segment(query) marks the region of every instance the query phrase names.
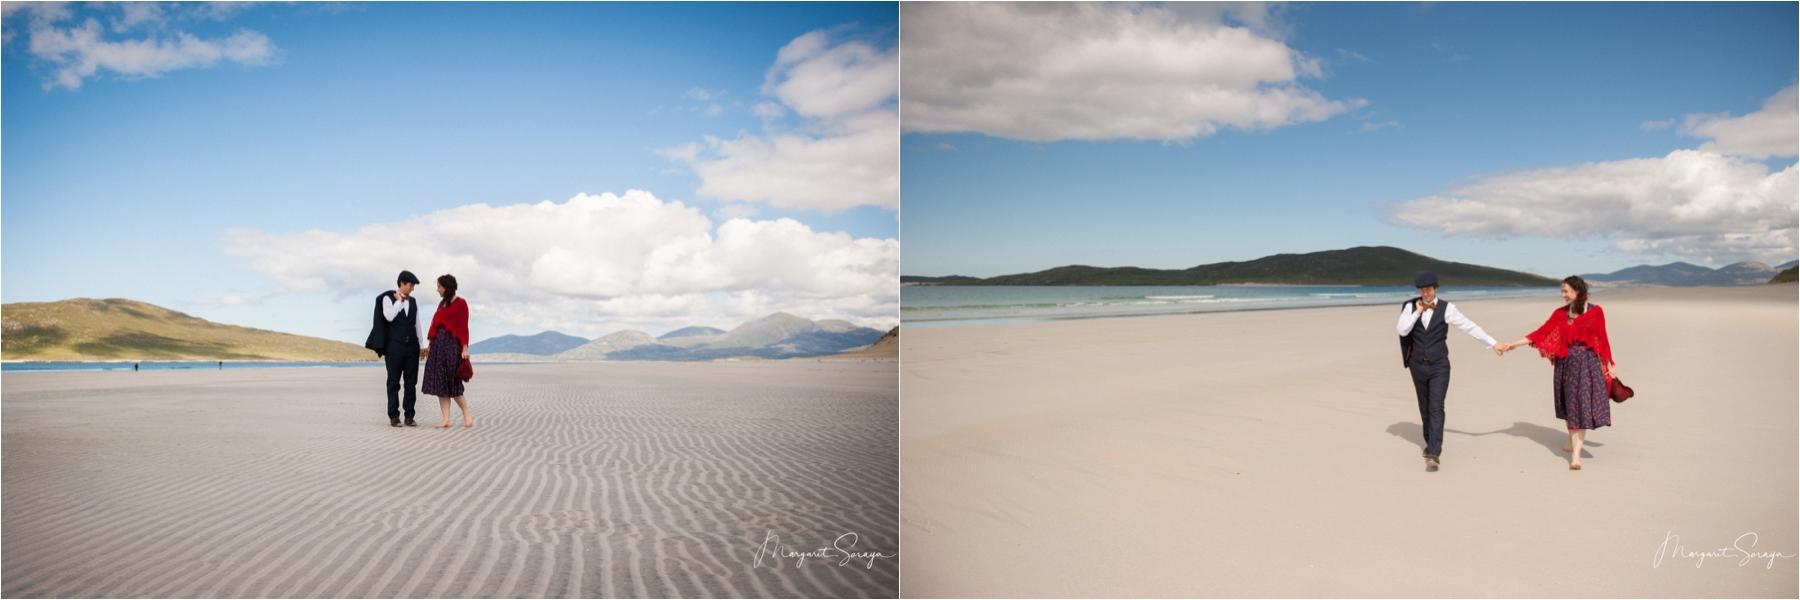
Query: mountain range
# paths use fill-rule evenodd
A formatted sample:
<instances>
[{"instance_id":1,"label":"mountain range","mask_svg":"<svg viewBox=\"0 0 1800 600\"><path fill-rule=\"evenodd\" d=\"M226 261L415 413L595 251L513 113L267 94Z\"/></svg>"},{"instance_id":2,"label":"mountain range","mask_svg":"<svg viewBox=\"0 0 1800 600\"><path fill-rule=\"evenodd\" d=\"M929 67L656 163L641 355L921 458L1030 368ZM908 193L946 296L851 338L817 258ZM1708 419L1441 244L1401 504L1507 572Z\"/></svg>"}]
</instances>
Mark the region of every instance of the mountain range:
<instances>
[{"instance_id":1,"label":"mountain range","mask_svg":"<svg viewBox=\"0 0 1800 600\"><path fill-rule=\"evenodd\" d=\"M483 353L512 353L536 355L551 355L577 347L588 342L588 339L552 331L546 331L530 336L506 335L477 342L470 345L470 354Z\"/></svg>"},{"instance_id":2,"label":"mountain range","mask_svg":"<svg viewBox=\"0 0 1800 600\"><path fill-rule=\"evenodd\" d=\"M216 323L148 303L120 298L100 299L78 298L61 301L10 303L0 307L4 317L0 327L0 355L9 360L84 361L117 360L208 360L370 361L378 359L372 352L356 344L264 330Z\"/></svg>"},{"instance_id":3,"label":"mountain range","mask_svg":"<svg viewBox=\"0 0 1800 600\"><path fill-rule=\"evenodd\" d=\"M0 357L9 360L78 361L123 360L187 360L368 361L379 360L372 352L356 344L212 322L148 303L121 298L101 299L79 298L59 301L10 303L0 307ZM871 346L883 337L883 332L838 320L811 321L784 312L745 323L729 331L710 327L684 327L654 338L640 331L621 331L592 340L550 331L528 336L504 335L472 344L471 353L489 356L540 357L555 360L697 360L737 357L785 358L830 355Z\"/></svg>"},{"instance_id":4,"label":"mountain range","mask_svg":"<svg viewBox=\"0 0 1800 600\"><path fill-rule=\"evenodd\" d=\"M1728 265L1715 269L1684 262L1675 262L1662 265L1639 265L1608 273L1582 274L1587 281L1623 284L1677 286L1724 286L1767 284L1783 270L1796 267L1797 260L1773 267L1761 262L1747 261Z\"/></svg>"},{"instance_id":5,"label":"mountain range","mask_svg":"<svg viewBox=\"0 0 1800 600\"><path fill-rule=\"evenodd\" d=\"M839 320L814 321L783 312L779 312L740 325L730 330L698 326L681 328L656 337L639 330L623 330L590 340L555 332L546 332L531 336L505 336L471 344L471 354L508 354L537 356L552 360L643 360L686 361L738 357L782 358L824 356L870 346L883 337L883 332ZM555 339L557 343L525 343L530 339Z\"/></svg>"},{"instance_id":6,"label":"mountain range","mask_svg":"<svg viewBox=\"0 0 1800 600\"><path fill-rule=\"evenodd\" d=\"M1440 260L1394 247L1367 246L1300 254L1277 254L1249 261L1210 263L1184 269L1155 269L1135 267L1101 267L1071 265L1034 272L983 278L955 275L943 277L902 276L902 284L949 285L1083 286L1090 285L1138 286L1147 285L1165 286L1238 284L1337 285L1409 285L1421 271L1435 271L1445 285L1518 286L1554 286L1557 280L1533 274L1477 265Z\"/></svg>"}]
</instances>

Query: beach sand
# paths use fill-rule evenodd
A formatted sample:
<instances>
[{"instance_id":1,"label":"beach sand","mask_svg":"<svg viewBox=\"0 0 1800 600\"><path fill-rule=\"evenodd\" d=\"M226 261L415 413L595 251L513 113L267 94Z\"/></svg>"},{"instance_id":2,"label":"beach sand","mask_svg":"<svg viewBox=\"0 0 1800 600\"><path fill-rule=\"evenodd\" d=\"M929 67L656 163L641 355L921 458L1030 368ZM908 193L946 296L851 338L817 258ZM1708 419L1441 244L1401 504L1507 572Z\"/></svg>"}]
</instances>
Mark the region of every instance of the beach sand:
<instances>
[{"instance_id":1,"label":"beach sand","mask_svg":"<svg viewBox=\"0 0 1800 600\"><path fill-rule=\"evenodd\" d=\"M340 597L895 596L898 558L848 563L758 555L771 541L807 552L854 532L854 549L897 554L896 363L793 361L481 366L467 389L477 427L437 430L438 401L421 396L418 428L388 427L380 368L296 368L188 372L8 373L4 377L3 498L4 596Z\"/></svg>"},{"instance_id":2,"label":"beach sand","mask_svg":"<svg viewBox=\"0 0 1800 600\"><path fill-rule=\"evenodd\" d=\"M1590 432L1583 471L1568 471L1563 423L1552 415L1549 363L1527 347L1501 358L1454 330L1443 471L1424 472L1417 403L1393 331L1397 305L1086 320L908 330L902 351L902 592L909 597L976 596L1677 596L1796 596L1797 303L1795 285L1741 288L1596 290L1593 301L1606 307L1618 374L1639 396L1613 408L1613 427ZM1458 302L1464 312L1502 342L1520 339L1556 307L1553 299ZM1784 555L1741 563L1743 556L1700 557L1733 546Z\"/></svg>"}]
</instances>

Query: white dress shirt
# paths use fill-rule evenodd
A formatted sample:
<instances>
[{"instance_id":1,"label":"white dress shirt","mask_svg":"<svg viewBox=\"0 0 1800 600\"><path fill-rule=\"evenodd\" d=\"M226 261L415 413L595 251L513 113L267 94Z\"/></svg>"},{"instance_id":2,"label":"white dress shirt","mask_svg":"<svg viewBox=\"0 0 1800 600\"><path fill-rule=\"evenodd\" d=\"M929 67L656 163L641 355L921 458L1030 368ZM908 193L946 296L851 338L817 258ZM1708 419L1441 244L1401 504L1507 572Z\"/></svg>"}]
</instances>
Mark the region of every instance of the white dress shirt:
<instances>
[{"instance_id":1,"label":"white dress shirt","mask_svg":"<svg viewBox=\"0 0 1800 600\"><path fill-rule=\"evenodd\" d=\"M408 303L395 301L397 295L383 296L383 308L384 318L391 322L398 316L406 313ZM425 336L423 320L414 315L415 325L417 329L421 349L427 349L428 341Z\"/></svg>"},{"instance_id":2,"label":"white dress shirt","mask_svg":"<svg viewBox=\"0 0 1800 600\"><path fill-rule=\"evenodd\" d=\"M1490 349L1497 345L1497 340L1488 335L1475 323L1462 314L1452 303L1440 298L1435 302L1445 310L1445 322L1456 327L1465 333L1481 342ZM1416 311L1416 302L1408 302L1404 307L1396 328L1398 335L1408 336L1416 323L1429 322L1436 309L1428 309L1422 312Z\"/></svg>"}]
</instances>

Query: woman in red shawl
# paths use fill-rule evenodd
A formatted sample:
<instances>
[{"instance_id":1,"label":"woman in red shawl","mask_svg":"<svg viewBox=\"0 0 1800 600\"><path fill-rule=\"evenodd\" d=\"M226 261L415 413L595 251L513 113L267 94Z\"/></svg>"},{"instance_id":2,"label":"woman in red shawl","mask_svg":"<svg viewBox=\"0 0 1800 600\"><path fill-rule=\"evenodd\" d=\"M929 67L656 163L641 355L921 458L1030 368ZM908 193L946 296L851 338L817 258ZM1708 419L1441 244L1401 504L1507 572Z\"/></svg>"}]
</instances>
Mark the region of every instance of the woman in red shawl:
<instances>
[{"instance_id":1,"label":"woman in red shawl","mask_svg":"<svg viewBox=\"0 0 1800 600\"><path fill-rule=\"evenodd\" d=\"M1581 470L1580 457L1587 430L1610 425L1610 406L1608 393L1614 373L1614 363L1606 330L1604 313L1601 307L1588 301L1588 285L1580 277L1572 276L1562 280L1562 295L1565 305L1555 310L1544 324L1521 340L1498 346L1502 353L1522 345L1531 345L1553 364L1553 395L1556 417L1565 420L1570 440L1562 449L1570 454L1570 470Z\"/></svg>"},{"instance_id":2,"label":"woman in red shawl","mask_svg":"<svg viewBox=\"0 0 1800 600\"><path fill-rule=\"evenodd\" d=\"M429 353L422 377L420 393L439 397L443 417L437 428L451 427L450 403L453 398L461 411L465 429L474 425L464 397L464 383L459 374L461 363L469 358L468 306L457 294L457 281L452 275L446 274L437 279L438 294L442 299L427 331L430 339Z\"/></svg>"}]
</instances>

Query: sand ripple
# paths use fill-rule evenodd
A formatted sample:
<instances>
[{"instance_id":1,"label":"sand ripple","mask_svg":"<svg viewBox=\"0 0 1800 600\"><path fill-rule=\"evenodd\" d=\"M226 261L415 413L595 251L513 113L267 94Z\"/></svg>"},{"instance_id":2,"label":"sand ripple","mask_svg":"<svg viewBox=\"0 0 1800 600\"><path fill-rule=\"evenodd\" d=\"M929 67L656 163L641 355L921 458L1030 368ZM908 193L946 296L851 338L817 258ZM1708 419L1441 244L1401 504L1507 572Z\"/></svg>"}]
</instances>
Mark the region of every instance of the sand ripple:
<instances>
[{"instance_id":1,"label":"sand ripple","mask_svg":"<svg viewBox=\"0 0 1800 600\"><path fill-rule=\"evenodd\" d=\"M781 362L747 364L626 364L488 366L470 388L478 428L439 430L436 398L420 400L420 428L391 429L384 422L378 369L308 369L222 372L7 374L4 383L4 564L0 589L7 597L411 597L820 596L893 597L897 590L898 558L877 559L872 567L769 558L753 567L758 546L772 534L799 551L815 549L850 531L861 536L857 549L897 553L897 436L895 364Z\"/></svg>"}]
</instances>

